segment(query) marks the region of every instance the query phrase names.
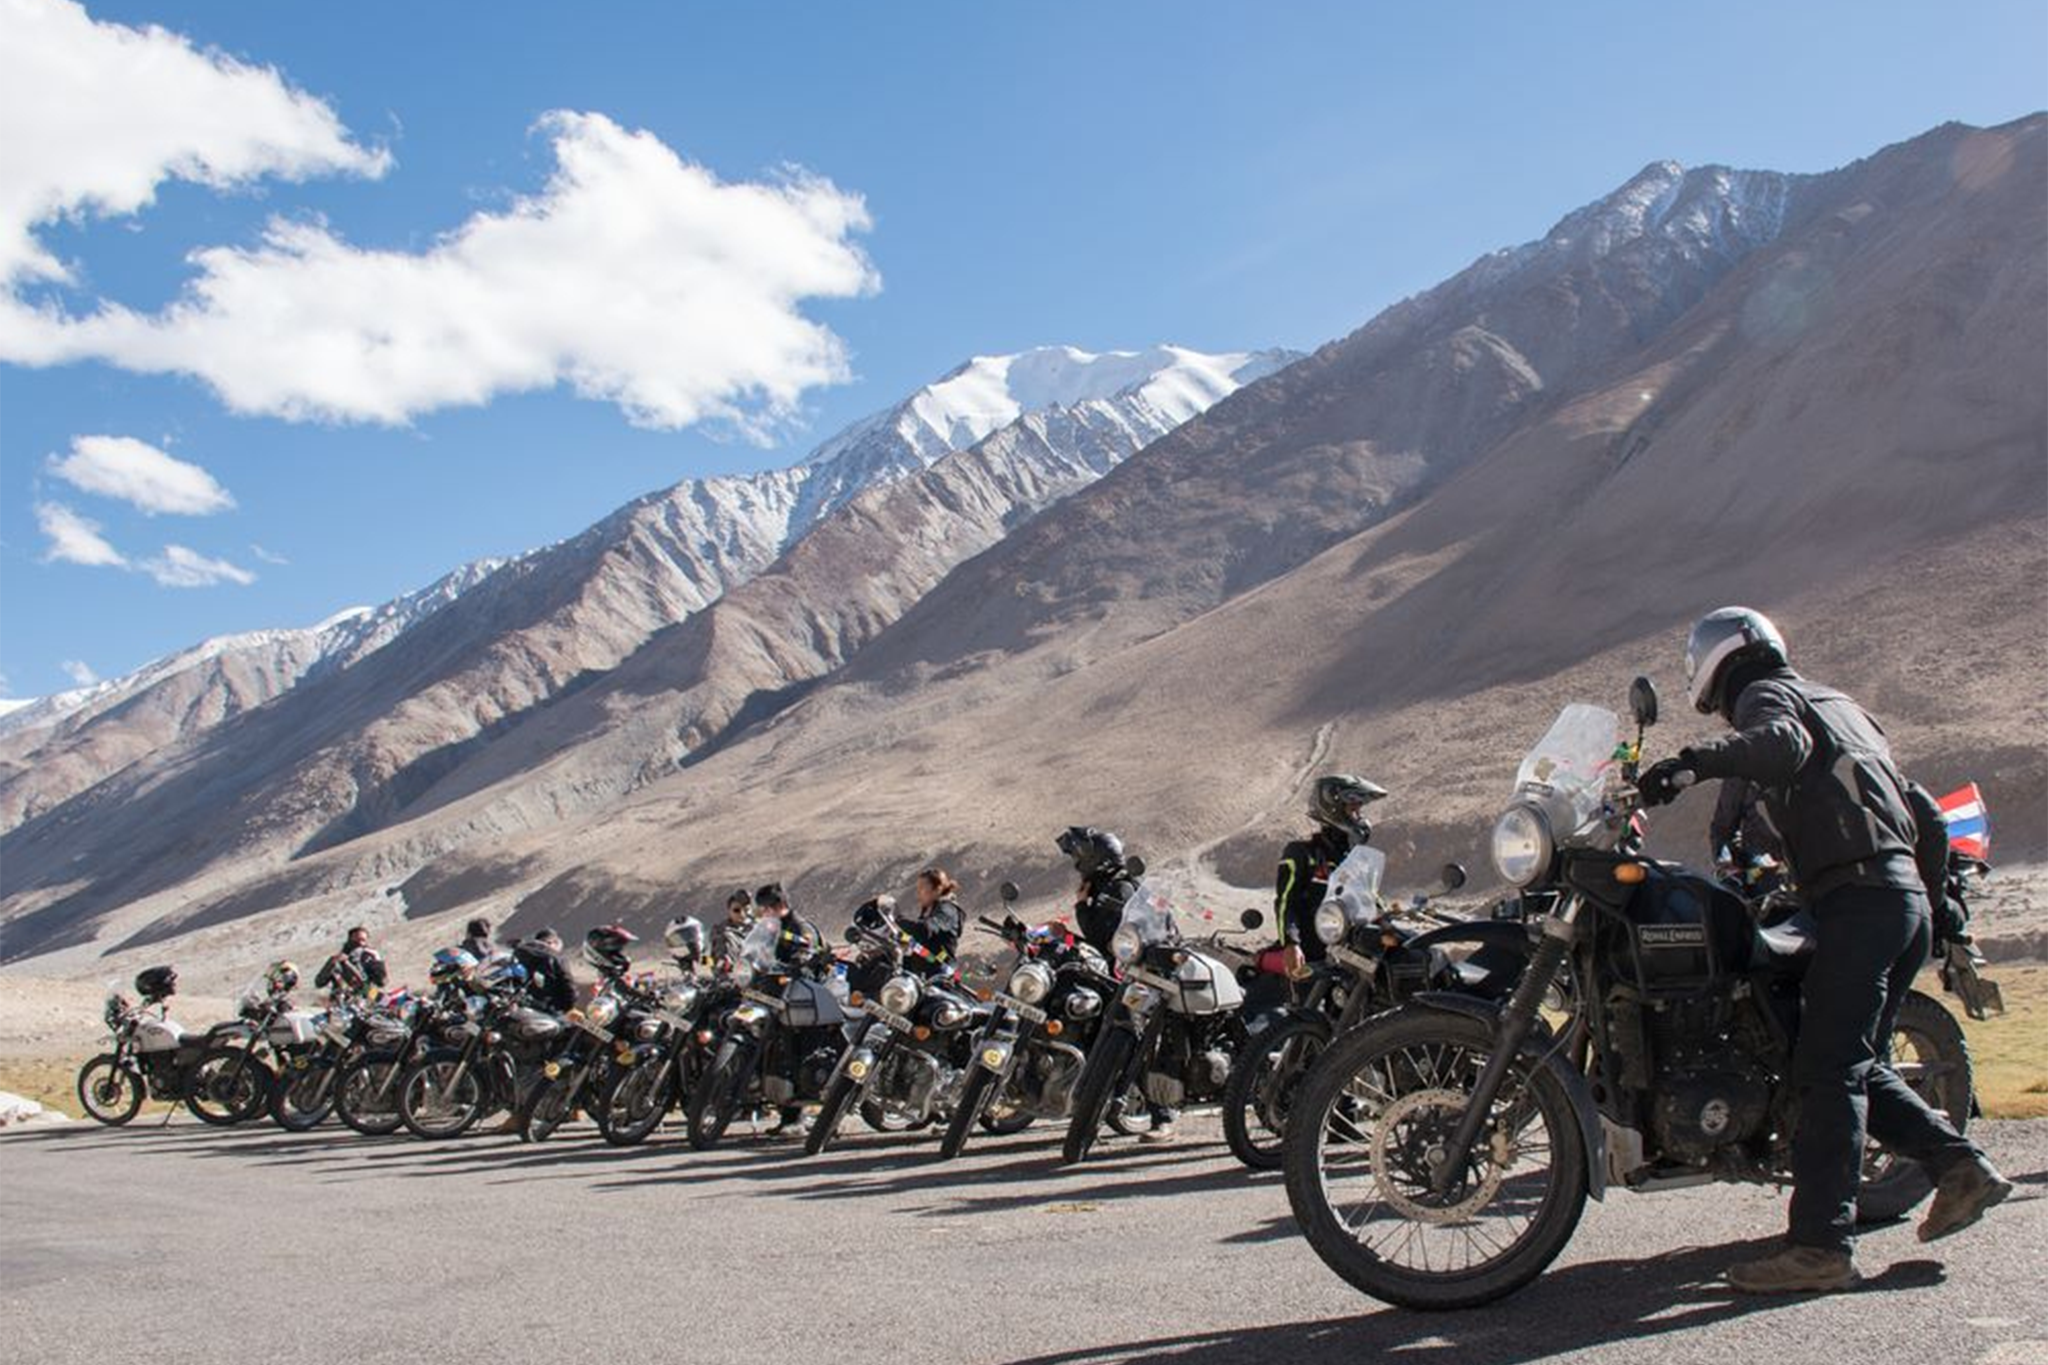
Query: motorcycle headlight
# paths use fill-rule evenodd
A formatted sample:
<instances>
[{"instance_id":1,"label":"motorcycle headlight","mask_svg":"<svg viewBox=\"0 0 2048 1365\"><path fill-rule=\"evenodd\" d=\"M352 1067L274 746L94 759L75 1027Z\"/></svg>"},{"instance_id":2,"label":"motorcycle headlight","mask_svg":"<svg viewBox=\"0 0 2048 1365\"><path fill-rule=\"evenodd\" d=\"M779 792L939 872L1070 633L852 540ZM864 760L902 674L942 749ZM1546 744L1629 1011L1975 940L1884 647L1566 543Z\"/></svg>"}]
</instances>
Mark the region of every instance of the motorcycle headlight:
<instances>
[{"instance_id":1,"label":"motorcycle headlight","mask_svg":"<svg viewBox=\"0 0 2048 1365\"><path fill-rule=\"evenodd\" d=\"M921 987L916 978L906 975L900 975L890 979L883 987L879 995L879 1000L883 1008L895 1014L907 1017L915 1007L921 995Z\"/></svg>"},{"instance_id":2,"label":"motorcycle headlight","mask_svg":"<svg viewBox=\"0 0 2048 1365\"><path fill-rule=\"evenodd\" d=\"M661 993L660 1002L664 1008L678 1014L688 1014L694 1010L699 996L699 988L693 984L676 984L665 988Z\"/></svg>"},{"instance_id":3,"label":"motorcycle headlight","mask_svg":"<svg viewBox=\"0 0 2048 1365\"><path fill-rule=\"evenodd\" d=\"M638 1040L644 1042L652 1042L656 1040L662 1035L665 1025L661 1020L653 1018L645 1018L639 1023L634 1033Z\"/></svg>"},{"instance_id":4,"label":"motorcycle headlight","mask_svg":"<svg viewBox=\"0 0 2048 1365\"><path fill-rule=\"evenodd\" d=\"M591 1024L601 1028L609 1027L616 1019L620 1011L620 1004L616 999L608 996L597 996L590 1004L586 1012L586 1017Z\"/></svg>"},{"instance_id":5,"label":"motorcycle headlight","mask_svg":"<svg viewBox=\"0 0 2048 1365\"><path fill-rule=\"evenodd\" d=\"M1333 899L1325 901L1314 914L1313 928L1320 941L1326 944L1335 944L1343 937L1346 927L1346 918L1341 903Z\"/></svg>"},{"instance_id":6,"label":"motorcycle headlight","mask_svg":"<svg viewBox=\"0 0 2048 1365\"><path fill-rule=\"evenodd\" d=\"M1073 990L1065 1002L1064 1012L1068 1017L1078 1019L1092 1018L1099 1013L1103 1003L1102 998L1097 992L1083 988Z\"/></svg>"},{"instance_id":7,"label":"motorcycle headlight","mask_svg":"<svg viewBox=\"0 0 2048 1365\"><path fill-rule=\"evenodd\" d=\"M1128 963L1136 959L1142 946L1136 930L1129 927L1118 928L1112 938L1111 945L1112 954L1119 963Z\"/></svg>"},{"instance_id":8,"label":"motorcycle headlight","mask_svg":"<svg viewBox=\"0 0 2048 1365\"><path fill-rule=\"evenodd\" d=\"M1516 804L1508 808L1499 818L1493 831L1491 850L1493 862L1504 879L1516 886L1528 886L1539 878L1550 865L1554 850L1553 839L1548 820L1539 808L1526 804Z\"/></svg>"},{"instance_id":9,"label":"motorcycle headlight","mask_svg":"<svg viewBox=\"0 0 2048 1365\"><path fill-rule=\"evenodd\" d=\"M933 1026L937 1029L944 1031L956 1030L964 1026L971 1017L971 1009L957 1002L950 1000L944 1000L935 1006L931 1016Z\"/></svg>"},{"instance_id":10,"label":"motorcycle headlight","mask_svg":"<svg viewBox=\"0 0 2048 1365\"><path fill-rule=\"evenodd\" d=\"M1050 994L1053 983L1053 974L1045 965L1035 962L1027 962L1019 966L1010 977L1006 993L1026 1005L1038 1005Z\"/></svg>"}]
</instances>

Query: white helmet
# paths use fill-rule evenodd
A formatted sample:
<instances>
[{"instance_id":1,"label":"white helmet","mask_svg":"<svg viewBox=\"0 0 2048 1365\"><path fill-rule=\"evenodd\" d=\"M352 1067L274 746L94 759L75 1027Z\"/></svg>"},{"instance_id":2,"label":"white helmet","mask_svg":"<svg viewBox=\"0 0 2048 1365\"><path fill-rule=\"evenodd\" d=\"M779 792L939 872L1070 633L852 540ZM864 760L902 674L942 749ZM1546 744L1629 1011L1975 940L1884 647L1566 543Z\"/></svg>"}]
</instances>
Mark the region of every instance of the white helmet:
<instances>
[{"instance_id":1,"label":"white helmet","mask_svg":"<svg viewBox=\"0 0 2048 1365\"><path fill-rule=\"evenodd\" d=\"M672 919L665 930L664 939L674 958L681 962L693 962L703 954L705 943L705 932L702 924L696 917L685 915Z\"/></svg>"},{"instance_id":2,"label":"white helmet","mask_svg":"<svg viewBox=\"0 0 2048 1365\"><path fill-rule=\"evenodd\" d=\"M1733 664L1755 660L1781 665L1788 662L1784 637L1772 621L1762 613L1745 607L1725 607L1708 613L1693 626L1685 653L1686 680L1692 701L1699 713L1711 715L1723 709L1726 676Z\"/></svg>"}]
</instances>

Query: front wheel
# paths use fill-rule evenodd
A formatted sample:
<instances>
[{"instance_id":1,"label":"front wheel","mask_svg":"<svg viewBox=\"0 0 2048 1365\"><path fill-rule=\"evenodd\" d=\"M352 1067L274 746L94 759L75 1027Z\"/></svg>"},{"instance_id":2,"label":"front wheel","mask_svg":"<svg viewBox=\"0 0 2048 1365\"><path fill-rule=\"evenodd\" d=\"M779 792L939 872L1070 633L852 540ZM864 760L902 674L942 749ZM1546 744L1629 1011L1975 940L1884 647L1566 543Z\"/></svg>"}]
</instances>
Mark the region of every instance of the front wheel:
<instances>
[{"instance_id":1,"label":"front wheel","mask_svg":"<svg viewBox=\"0 0 2048 1365\"><path fill-rule=\"evenodd\" d=\"M995 1073L977 1064L972 1069L963 1089L960 1100L952 1115L941 1143L940 1156L942 1160L952 1160L964 1151L972 1131L988 1106L998 1077Z\"/></svg>"},{"instance_id":2,"label":"front wheel","mask_svg":"<svg viewBox=\"0 0 2048 1365\"><path fill-rule=\"evenodd\" d=\"M463 1051L451 1048L431 1050L408 1068L399 1082L399 1112L403 1125L416 1136L427 1139L447 1139L462 1135L482 1117L486 1102L486 1086L476 1063L465 1065Z\"/></svg>"},{"instance_id":3,"label":"front wheel","mask_svg":"<svg viewBox=\"0 0 2048 1365\"><path fill-rule=\"evenodd\" d=\"M752 1070L754 1053L751 1048L735 1048L722 1052L711 1069L693 1089L686 1113L688 1141L694 1150L709 1150L718 1145L735 1116Z\"/></svg>"},{"instance_id":4,"label":"front wheel","mask_svg":"<svg viewBox=\"0 0 2048 1365\"><path fill-rule=\"evenodd\" d=\"M145 1087L141 1077L133 1070L121 1064L114 1054L102 1054L89 1060L79 1070L76 1085L77 1096L85 1114L99 1123L109 1126L122 1126L134 1118L145 1098Z\"/></svg>"},{"instance_id":5,"label":"front wheel","mask_svg":"<svg viewBox=\"0 0 2048 1365\"><path fill-rule=\"evenodd\" d=\"M1063 1146L1063 1163L1074 1164L1086 1159L1114 1101L1125 1091L1125 1079L1138 1045L1138 1038L1125 1027L1110 1027L1090 1051L1076 1093L1073 1112Z\"/></svg>"},{"instance_id":6,"label":"front wheel","mask_svg":"<svg viewBox=\"0 0 2048 1365\"><path fill-rule=\"evenodd\" d=\"M519 1133L523 1142L539 1143L548 1139L568 1120L574 1109L574 1097L578 1087L578 1075L572 1068L551 1079L542 1079L531 1086L517 1114Z\"/></svg>"},{"instance_id":7,"label":"front wheel","mask_svg":"<svg viewBox=\"0 0 2048 1365\"><path fill-rule=\"evenodd\" d=\"M1331 1038L1331 1026L1321 1018L1303 1017L1285 1022L1255 1035L1238 1055L1223 1091L1223 1129L1230 1149L1243 1165L1254 1170L1279 1170L1283 1163L1283 1143L1288 1109L1304 1077Z\"/></svg>"},{"instance_id":8,"label":"front wheel","mask_svg":"<svg viewBox=\"0 0 2048 1365\"><path fill-rule=\"evenodd\" d=\"M666 1059L645 1061L630 1067L615 1069L613 1079L595 1106L594 1115L601 1135L609 1145L630 1146L640 1144L659 1127L670 1106L670 1089L668 1081L676 1062Z\"/></svg>"},{"instance_id":9,"label":"front wheel","mask_svg":"<svg viewBox=\"0 0 2048 1365\"><path fill-rule=\"evenodd\" d=\"M1360 1291L1394 1305L1427 1310L1467 1308L1498 1300L1531 1282L1562 1252L1578 1222L1588 1195L1588 1154L1572 1096L1556 1073L1524 1056L1511 1070L1471 1150L1442 1193L1434 1189L1443 1153L1495 1041L1488 1021L1414 1007L1343 1036L1329 1046L1297 1092L1283 1137L1288 1198L1297 1223L1323 1261Z\"/></svg>"},{"instance_id":10,"label":"front wheel","mask_svg":"<svg viewBox=\"0 0 2048 1365\"><path fill-rule=\"evenodd\" d=\"M833 1140L840 1125L861 1089L861 1083L843 1071L828 1084L818 1113L805 1140L805 1153L814 1156L824 1152Z\"/></svg>"},{"instance_id":11,"label":"front wheel","mask_svg":"<svg viewBox=\"0 0 2048 1365\"><path fill-rule=\"evenodd\" d=\"M334 1111L336 1069L333 1057L322 1056L306 1060L305 1066L288 1070L274 1086L270 1112L271 1118L279 1127L292 1132L308 1131L323 1122Z\"/></svg>"},{"instance_id":12,"label":"front wheel","mask_svg":"<svg viewBox=\"0 0 2048 1365\"><path fill-rule=\"evenodd\" d=\"M335 1112L342 1123L357 1133L370 1136L384 1136L395 1132L403 1125L399 1104L402 1057L396 1051L366 1054L345 1066L334 1084Z\"/></svg>"},{"instance_id":13,"label":"front wheel","mask_svg":"<svg viewBox=\"0 0 2048 1365\"><path fill-rule=\"evenodd\" d=\"M263 1113L270 1104L274 1079L268 1065L246 1048L222 1045L207 1050L194 1067L185 1105L201 1121L217 1127L243 1123Z\"/></svg>"},{"instance_id":14,"label":"front wheel","mask_svg":"<svg viewBox=\"0 0 2048 1365\"><path fill-rule=\"evenodd\" d=\"M1894 1027L1890 1064L1924 1102L1945 1115L1959 1133L1965 1130L1973 1108L1973 1071L1967 1040L1957 1020L1939 1001L1914 990L1903 1001ZM1859 1223L1882 1223L1902 1218L1930 1194L1934 1183L1921 1163L1895 1154L1876 1142L1869 1143L1857 1205Z\"/></svg>"}]
</instances>

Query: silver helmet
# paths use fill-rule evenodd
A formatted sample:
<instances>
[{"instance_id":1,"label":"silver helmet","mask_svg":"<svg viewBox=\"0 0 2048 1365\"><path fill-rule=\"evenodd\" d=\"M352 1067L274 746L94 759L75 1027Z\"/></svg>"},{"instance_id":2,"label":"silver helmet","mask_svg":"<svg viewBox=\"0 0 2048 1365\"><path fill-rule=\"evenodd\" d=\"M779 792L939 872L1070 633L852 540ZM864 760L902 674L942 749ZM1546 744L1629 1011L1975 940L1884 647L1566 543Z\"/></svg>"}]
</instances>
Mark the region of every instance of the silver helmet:
<instances>
[{"instance_id":1,"label":"silver helmet","mask_svg":"<svg viewBox=\"0 0 2048 1365\"><path fill-rule=\"evenodd\" d=\"M1726 677L1735 664L1757 661L1780 665L1787 662L1786 642L1775 624L1761 612L1745 607L1725 607L1708 613L1692 627L1685 653L1686 681L1693 704L1701 714L1713 714L1724 709Z\"/></svg>"},{"instance_id":2,"label":"silver helmet","mask_svg":"<svg viewBox=\"0 0 2048 1365\"><path fill-rule=\"evenodd\" d=\"M1318 823L1340 831L1361 844L1370 838L1371 826L1364 813L1368 805L1389 795L1387 789L1365 779L1349 774L1329 774L1318 778L1314 785L1307 814Z\"/></svg>"}]
</instances>

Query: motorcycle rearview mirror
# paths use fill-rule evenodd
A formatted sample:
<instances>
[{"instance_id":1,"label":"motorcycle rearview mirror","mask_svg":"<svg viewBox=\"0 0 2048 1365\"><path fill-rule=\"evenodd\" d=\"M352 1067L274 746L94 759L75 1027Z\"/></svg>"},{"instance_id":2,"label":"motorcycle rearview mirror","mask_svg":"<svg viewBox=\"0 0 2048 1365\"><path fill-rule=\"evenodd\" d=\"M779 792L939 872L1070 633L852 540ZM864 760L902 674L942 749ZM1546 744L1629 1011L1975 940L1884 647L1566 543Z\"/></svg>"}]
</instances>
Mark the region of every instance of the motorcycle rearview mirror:
<instances>
[{"instance_id":1,"label":"motorcycle rearview mirror","mask_svg":"<svg viewBox=\"0 0 2048 1365\"><path fill-rule=\"evenodd\" d=\"M1247 930L1254 930L1260 928L1266 920L1261 910L1254 908L1244 910L1239 918L1240 925Z\"/></svg>"},{"instance_id":2,"label":"motorcycle rearview mirror","mask_svg":"<svg viewBox=\"0 0 2048 1365\"><path fill-rule=\"evenodd\" d=\"M861 937L858 928L850 925L844 932L844 941L849 944L859 944Z\"/></svg>"},{"instance_id":3,"label":"motorcycle rearview mirror","mask_svg":"<svg viewBox=\"0 0 2048 1365\"><path fill-rule=\"evenodd\" d=\"M1646 676L1639 675L1632 682L1629 695L1633 717L1640 728L1647 728L1655 724L1658 718L1658 696L1654 683Z\"/></svg>"},{"instance_id":4,"label":"motorcycle rearview mirror","mask_svg":"<svg viewBox=\"0 0 2048 1365\"><path fill-rule=\"evenodd\" d=\"M1129 876L1135 879L1143 877L1148 867L1142 856L1133 855L1125 860L1125 868Z\"/></svg>"},{"instance_id":5,"label":"motorcycle rearview mirror","mask_svg":"<svg viewBox=\"0 0 2048 1365\"><path fill-rule=\"evenodd\" d=\"M1014 903L1021 898L1021 890L1015 882L1006 880L1000 884L998 890L1000 898L1006 903Z\"/></svg>"},{"instance_id":6,"label":"motorcycle rearview mirror","mask_svg":"<svg viewBox=\"0 0 2048 1365\"><path fill-rule=\"evenodd\" d=\"M1460 863L1453 861L1445 864L1440 871L1440 881L1445 891L1455 891L1465 885L1468 879L1467 871Z\"/></svg>"}]
</instances>

